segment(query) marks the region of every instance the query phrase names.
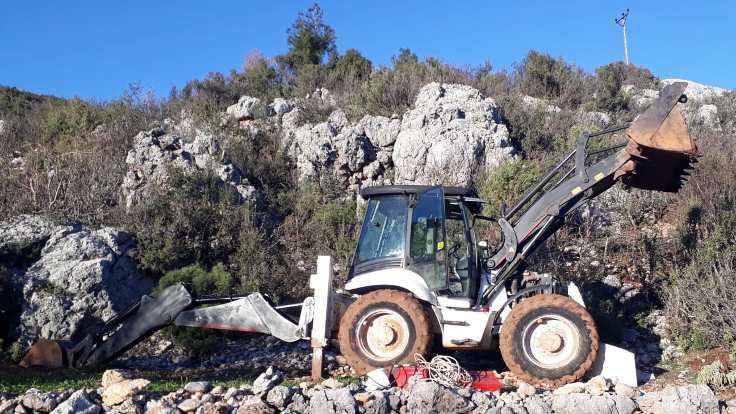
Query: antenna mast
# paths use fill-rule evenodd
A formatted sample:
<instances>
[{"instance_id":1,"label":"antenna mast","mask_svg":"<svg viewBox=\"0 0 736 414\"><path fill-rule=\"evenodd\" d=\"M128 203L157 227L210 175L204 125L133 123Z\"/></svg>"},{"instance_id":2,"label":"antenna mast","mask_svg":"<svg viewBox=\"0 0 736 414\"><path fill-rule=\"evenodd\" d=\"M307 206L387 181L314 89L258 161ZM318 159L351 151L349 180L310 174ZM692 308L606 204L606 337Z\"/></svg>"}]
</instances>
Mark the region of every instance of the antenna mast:
<instances>
[{"instance_id":1,"label":"antenna mast","mask_svg":"<svg viewBox=\"0 0 736 414\"><path fill-rule=\"evenodd\" d=\"M625 60L626 65L630 64L629 60L627 40L626 22L629 14L629 9L627 8L625 12L621 16L620 18L615 19L616 24L622 27L623 31L624 42Z\"/></svg>"}]
</instances>

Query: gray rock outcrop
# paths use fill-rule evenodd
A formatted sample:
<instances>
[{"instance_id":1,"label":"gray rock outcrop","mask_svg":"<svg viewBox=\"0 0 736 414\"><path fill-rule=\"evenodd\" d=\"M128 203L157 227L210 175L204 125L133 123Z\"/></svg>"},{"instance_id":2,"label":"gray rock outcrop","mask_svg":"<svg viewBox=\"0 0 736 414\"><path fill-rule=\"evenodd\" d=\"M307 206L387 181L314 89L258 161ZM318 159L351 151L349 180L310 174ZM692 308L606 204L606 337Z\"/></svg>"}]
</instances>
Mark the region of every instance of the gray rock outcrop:
<instances>
[{"instance_id":1,"label":"gray rock outcrop","mask_svg":"<svg viewBox=\"0 0 736 414\"><path fill-rule=\"evenodd\" d=\"M252 200L255 194L255 190L237 167L224 161L224 155L218 138L211 133L190 127L183 121L184 127L180 128L169 124L139 133L133 140L133 148L129 150L126 160L128 171L123 181L122 192L128 210L141 199L149 195L154 189L165 185L171 168L175 168L185 173L191 173L200 170L208 170L218 175L224 184L231 185L238 192L244 201ZM179 131L189 131L193 136L185 136Z\"/></svg>"},{"instance_id":2,"label":"gray rock outcrop","mask_svg":"<svg viewBox=\"0 0 736 414\"><path fill-rule=\"evenodd\" d=\"M96 414L102 411L102 407L90 400L88 395L83 389L75 392L66 400L57 406L50 414Z\"/></svg>"},{"instance_id":3,"label":"gray rock outcrop","mask_svg":"<svg viewBox=\"0 0 736 414\"><path fill-rule=\"evenodd\" d=\"M299 109L294 109L282 117L282 124L285 150L294 161L302 179L311 178L336 180L341 187L357 192L362 186L389 183L383 179L383 173L392 166L390 153L397 134L398 121L382 117L367 116L355 125L348 125L347 118L341 110L334 111L327 121L315 124L296 125L289 117Z\"/></svg>"},{"instance_id":4,"label":"gray rock outcrop","mask_svg":"<svg viewBox=\"0 0 736 414\"><path fill-rule=\"evenodd\" d=\"M501 119L498 106L492 99L483 97L477 89L464 85L432 83L421 89L416 99L414 107L401 117L391 117L367 115L355 123L350 123L341 109L334 110L326 121L315 124L298 125L299 105L286 101L272 102L273 112L279 115L284 138L284 147L295 163L301 178L334 179L352 195L365 186L399 183L429 184L443 182L447 184L467 185L473 181L474 175L487 168L492 168L513 158L514 149L510 141L508 129ZM313 95L327 106L333 101L327 90L317 90Z\"/></svg>"},{"instance_id":5,"label":"gray rock outcrop","mask_svg":"<svg viewBox=\"0 0 736 414\"><path fill-rule=\"evenodd\" d=\"M11 220L0 223L0 258L4 257L25 256L33 254L33 250L40 250L51 235L59 226L52 221L41 216L29 215L21 215Z\"/></svg>"},{"instance_id":6,"label":"gray rock outcrop","mask_svg":"<svg viewBox=\"0 0 736 414\"><path fill-rule=\"evenodd\" d=\"M637 402L642 412L654 414L717 414L720 412L718 400L711 389L706 385L687 385L685 386L669 386L658 392L647 393L638 398Z\"/></svg>"},{"instance_id":7,"label":"gray rock outcrop","mask_svg":"<svg viewBox=\"0 0 736 414\"><path fill-rule=\"evenodd\" d=\"M629 414L634 412L637 407L635 402L630 398L617 395L602 395L598 396L587 394L566 394L553 396L552 407L554 413L565 414L585 414L592 413Z\"/></svg>"},{"instance_id":8,"label":"gray rock outcrop","mask_svg":"<svg viewBox=\"0 0 736 414\"><path fill-rule=\"evenodd\" d=\"M16 278L22 290L21 309L18 337L24 343L38 337L56 339L77 338L98 329L104 320L125 309L137 300L141 295L149 292L153 285L153 281L137 272L135 263L127 254L136 243L126 232L111 228L96 230L86 229L77 224L57 226L48 234L48 223L40 220L37 227L28 227L27 234L19 239L28 240L47 238L37 260ZM24 218L23 223L29 223L30 219Z\"/></svg>"},{"instance_id":9,"label":"gray rock outcrop","mask_svg":"<svg viewBox=\"0 0 736 414\"><path fill-rule=\"evenodd\" d=\"M414 108L404 114L392 154L396 183L434 184L438 183L464 185L471 183L474 175L487 167L495 167L511 159L514 152L506 125L502 122L497 104L493 99L483 97L477 89L463 85L431 83L421 89L416 99Z\"/></svg>"},{"instance_id":10,"label":"gray rock outcrop","mask_svg":"<svg viewBox=\"0 0 736 414\"><path fill-rule=\"evenodd\" d=\"M475 408L475 404L452 390L442 386L434 382L422 381L418 381L411 388L407 402L407 408L409 412L438 413L466 413L470 412Z\"/></svg>"},{"instance_id":11,"label":"gray rock outcrop","mask_svg":"<svg viewBox=\"0 0 736 414\"><path fill-rule=\"evenodd\" d=\"M256 113L261 103L258 98L247 96L242 96L236 104L229 106L226 110L227 114L237 121L252 120L256 115Z\"/></svg>"},{"instance_id":12,"label":"gray rock outcrop","mask_svg":"<svg viewBox=\"0 0 736 414\"><path fill-rule=\"evenodd\" d=\"M701 101L722 95L728 91L727 89L711 86L704 85L693 81L680 79L664 79L660 81L665 87L676 82L687 82L688 84L684 92L688 96L688 100Z\"/></svg>"}]
</instances>

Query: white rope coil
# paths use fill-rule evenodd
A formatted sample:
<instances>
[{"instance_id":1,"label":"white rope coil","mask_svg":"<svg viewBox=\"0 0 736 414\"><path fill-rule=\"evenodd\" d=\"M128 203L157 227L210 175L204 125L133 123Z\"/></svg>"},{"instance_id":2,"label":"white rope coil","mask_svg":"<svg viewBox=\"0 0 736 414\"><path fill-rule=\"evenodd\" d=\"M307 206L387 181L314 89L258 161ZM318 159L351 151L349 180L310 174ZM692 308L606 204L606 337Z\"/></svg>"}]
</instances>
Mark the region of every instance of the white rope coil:
<instances>
[{"instance_id":1,"label":"white rope coil","mask_svg":"<svg viewBox=\"0 0 736 414\"><path fill-rule=\"evenodd\" d=\"M450 388L455 387L464 387L469 385L472 381L472 377L466 370L462 368L457 360L453 357L442 355L438 355L427 361L421 354L415 354L415 361L418 366L427 369L429 375L427 379Z\"/></svg>"}]
</instances>

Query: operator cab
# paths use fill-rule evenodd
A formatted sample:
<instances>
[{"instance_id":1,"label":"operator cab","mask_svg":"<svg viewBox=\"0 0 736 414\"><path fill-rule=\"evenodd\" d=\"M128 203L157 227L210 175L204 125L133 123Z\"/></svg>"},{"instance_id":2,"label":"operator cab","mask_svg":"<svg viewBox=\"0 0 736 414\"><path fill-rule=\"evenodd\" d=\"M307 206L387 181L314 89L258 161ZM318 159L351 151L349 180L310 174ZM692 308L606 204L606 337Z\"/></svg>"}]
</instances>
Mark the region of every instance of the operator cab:
<instances>
[{"instance_id":1,"label":"operator cab","mask_svg":"<svg viewBox=\"0 0 736 414\"><path fill-rule=\"evenodd\" d=\"M362 274L390 268L404 268L420 275L430 290L440 296L473 299L477 297L481 273L481 262L484 251L479 246L473 230L474 218L482 212L483 201L478 198L475 190L462 187L451 187L407 185L369 187L362 190L360 195L368 201L361 233L351 266L348 279Z\"/></svg>"}]
</instances>

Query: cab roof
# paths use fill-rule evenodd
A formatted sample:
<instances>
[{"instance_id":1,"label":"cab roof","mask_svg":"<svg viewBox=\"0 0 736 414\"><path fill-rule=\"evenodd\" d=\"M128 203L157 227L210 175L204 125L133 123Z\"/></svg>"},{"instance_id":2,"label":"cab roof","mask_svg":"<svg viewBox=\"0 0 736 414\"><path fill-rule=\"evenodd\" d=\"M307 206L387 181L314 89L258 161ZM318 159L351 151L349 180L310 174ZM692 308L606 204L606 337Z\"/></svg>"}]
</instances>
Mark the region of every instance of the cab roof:
<instances>
[{"instance_id":1,"label":"cab roof","mask_svg":"<svg viewBox=\"0 0 736 414\"><path fill-rule=\"evenodd\" d=\"M418 185L389 185L387 186L372 186L363 188L360 193L362 198L367 199L374 196L385 195L408 194L415 194L438 186ZM477 198L477 192L472 188L466 187L446 186L442 186L445 196L456 196L472 198Z\"/></svg>"},{"instance_id":2,"label":"cab roof","mask_svg":"<svg viewBox=\"0 0 736 414\"><path fill-rule=\"evenodd\" d=\"M372 186L363 188L360 193L362 198L367 199L377 196L390 195L403 195L416 194L438 186L418 185L389 185L387 186ZM474 214L479 214L482 210L484 201L479 198L477 192L474 188L467 187L447 186L442 186L445 197L462 199Z\"/></svg>"}]
</instances>

